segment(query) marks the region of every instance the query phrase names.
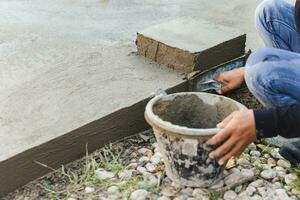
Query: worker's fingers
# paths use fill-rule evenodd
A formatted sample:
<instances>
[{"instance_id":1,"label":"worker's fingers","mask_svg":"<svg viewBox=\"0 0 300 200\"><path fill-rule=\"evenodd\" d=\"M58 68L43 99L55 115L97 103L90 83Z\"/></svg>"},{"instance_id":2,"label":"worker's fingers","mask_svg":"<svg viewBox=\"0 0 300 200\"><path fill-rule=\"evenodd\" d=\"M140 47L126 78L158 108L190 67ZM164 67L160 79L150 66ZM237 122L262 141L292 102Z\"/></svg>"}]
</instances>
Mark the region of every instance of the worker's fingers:
<instances>
[{"instance_id":1,"label":"worker's fingers","mask_svg":"<svg viewBox=\"0 0 300 200\"><path fill-rule=\"evenodd\" d=\"M227 125L229 123L236 113L237 112L232 112L231 114L226 117L223 121L217 124L217 127L220 128L225 128Z\"/></svg>"},{"instance_id":2,"label":"worker's fingers","mask_svg":"<svg viewBox=\"0 0 300 200\"><path fill-rule=\"evenodd\" d=\"M229 83L228 82L225 78L226 76L226 72L225 72L218 74L214 79L215 81L225 84Z\"/></svg>"},{"instance_id":3,"label":"worker's fingers","mask_svg":"<svg viewBox=\"0 0 300 200\"><path fill-rule=\"evenodd\" d=\"M232 137L230 138L223 144L214 151L209 154L209 157L212 158L218 158L226 154L234 147L237 142L238 141L234 138Z\"/></svg>"},{"instance_id":4,"label":"worker's fingers","mask_svg":"<svg viewBox=\"0 0 300 200\"><path fill-rule=\"evenodd\" d=\"M242 145L238 143L237 143L229 152L218 161L219 165L224 165L227 160L229 160L232 156L236 155L237 151L238 153L242 147Z\"/></svg>"},{"instance_id":5,"label":"worker's fingers","mask_svg":"<svg viewBox=\"0 0 300 200\"><path fill-rule=\"evenodd\" d=\"M221 130L215 135L210 139L207 141L207 145L212 145L219 144L225 140L229 137L233 130L230 128L225 128Z\"/></svg>"},{"instance_id":6,"label":"worker's fingers","mask_svg":"<svg viewBox=\"0 0 300 200\"><path fill-rule=\"evenodd\" d=\"M219 89L215 91L219 94L224 94L232 90L234 88L230 85L232 84L228 84L226 85L220 89Z\"/></svg>"}]
</instances>

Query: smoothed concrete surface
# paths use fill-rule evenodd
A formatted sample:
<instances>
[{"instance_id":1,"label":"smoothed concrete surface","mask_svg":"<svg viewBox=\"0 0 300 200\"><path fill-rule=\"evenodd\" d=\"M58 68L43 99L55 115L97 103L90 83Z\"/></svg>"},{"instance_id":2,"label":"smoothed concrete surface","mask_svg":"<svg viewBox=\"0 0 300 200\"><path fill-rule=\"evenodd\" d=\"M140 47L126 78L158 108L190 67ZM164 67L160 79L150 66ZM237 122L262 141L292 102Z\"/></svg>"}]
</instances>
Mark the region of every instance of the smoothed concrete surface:
<instances>
[{"instance_id":1,"label":"smoothed concrete surface","mask_svg":"<svg viewBox=\"0 0 300 200\"><path fill-rule=\"evenodd\" d=\"M259 0L246 1L242 0L233 0L229 2L224 0L216 0L212 1L202 0L195 1L186 0L85 0L1 0L0 5L0 145L0 161L72 130L123 107L128 106L145 97L158 88L166 88L180 82L182 78L176 73L129 53L135 50L134 42L137 32L153 25L180 17L189 16L207 20L214 24L219 24L230 27L249 34L249 41L248 47L254 48L262 45L258 38L253 23L254 10Z\"/></svg>"}]
</instances>

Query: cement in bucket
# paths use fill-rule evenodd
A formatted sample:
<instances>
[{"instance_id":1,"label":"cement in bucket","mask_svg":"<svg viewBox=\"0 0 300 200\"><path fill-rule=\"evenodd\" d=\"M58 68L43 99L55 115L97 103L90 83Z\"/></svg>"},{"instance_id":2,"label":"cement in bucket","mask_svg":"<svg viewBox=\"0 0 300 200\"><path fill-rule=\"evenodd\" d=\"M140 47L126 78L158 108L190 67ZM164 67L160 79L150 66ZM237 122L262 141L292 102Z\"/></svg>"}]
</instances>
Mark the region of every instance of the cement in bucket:
<instances>
[{"instance_id":1,"label":"cement in bucket","mask_svg":"<svg viewBox=\"0 0 300 200\"><path fill-rule=\"evenodd\" d=\"M158 95L149 101L146 107L145 116L146 120L152 127L163 158L166 170L167 176L176 183L184 186L195 187L208 187L219 181L222 177L223 167L219 166L216 160L212 160L207 156L217 146L208 146L204 143L220 130L215 126L234 110L242 110L247 108L235 101L226 97L206 93L194 92L187 92L185 93L178 93L169 95L163 94Z\"/></svg>"}]
</instances>

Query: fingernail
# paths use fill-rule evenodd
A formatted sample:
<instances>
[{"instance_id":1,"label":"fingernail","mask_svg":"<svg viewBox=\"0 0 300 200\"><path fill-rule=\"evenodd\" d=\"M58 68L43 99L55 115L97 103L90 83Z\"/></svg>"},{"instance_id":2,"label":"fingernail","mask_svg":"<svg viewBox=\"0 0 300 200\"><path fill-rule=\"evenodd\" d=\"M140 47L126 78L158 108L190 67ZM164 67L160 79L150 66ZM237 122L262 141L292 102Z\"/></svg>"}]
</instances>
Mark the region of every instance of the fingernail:
<instances>
[{"instance_id":1,"label":"fingernail","mask_svg":"<svg viewBox=\"0 0 300 200\"><path fill-rule=\"evenodd\" d=\"M209 157L210 159L214 159L214 155L211 153L210 152Z\"/></svg>"},{"instance_id":2,"label":"fingernail","mask_svg":"<svg viewBox=\"0 0 300 200\"><path fill-rule=\"evenodd\" d=\"M224 161L222 160L220 160L218 161L219 165L223 165L224 163Z\"/></svg>"}]
</instances>

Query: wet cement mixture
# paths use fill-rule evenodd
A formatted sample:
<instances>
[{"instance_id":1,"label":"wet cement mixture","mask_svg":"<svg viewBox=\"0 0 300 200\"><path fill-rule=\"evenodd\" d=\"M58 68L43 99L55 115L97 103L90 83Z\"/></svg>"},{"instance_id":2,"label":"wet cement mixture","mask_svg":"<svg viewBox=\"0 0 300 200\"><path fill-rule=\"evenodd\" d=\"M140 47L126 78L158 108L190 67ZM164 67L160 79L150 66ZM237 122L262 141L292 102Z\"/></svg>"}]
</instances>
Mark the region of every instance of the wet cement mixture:
<instances>
[{"instance_id":1,"label":"wet cement mixture","mask_svg":"<svg viewBox=\"0 0 300 200\"><path fill-rule=\"evenodd\" d=\"M171 122L173 124L187 127L192 128L215 128L217 123L218 123L234 110L236 110L236 107L233 107L225 101L211 105L206 103L195 95L180 95L182 96L177 96L172 100L161 100L156 103L153 107L153 112L158 116L165 121Z\"/></svg>"}]
</instances>

